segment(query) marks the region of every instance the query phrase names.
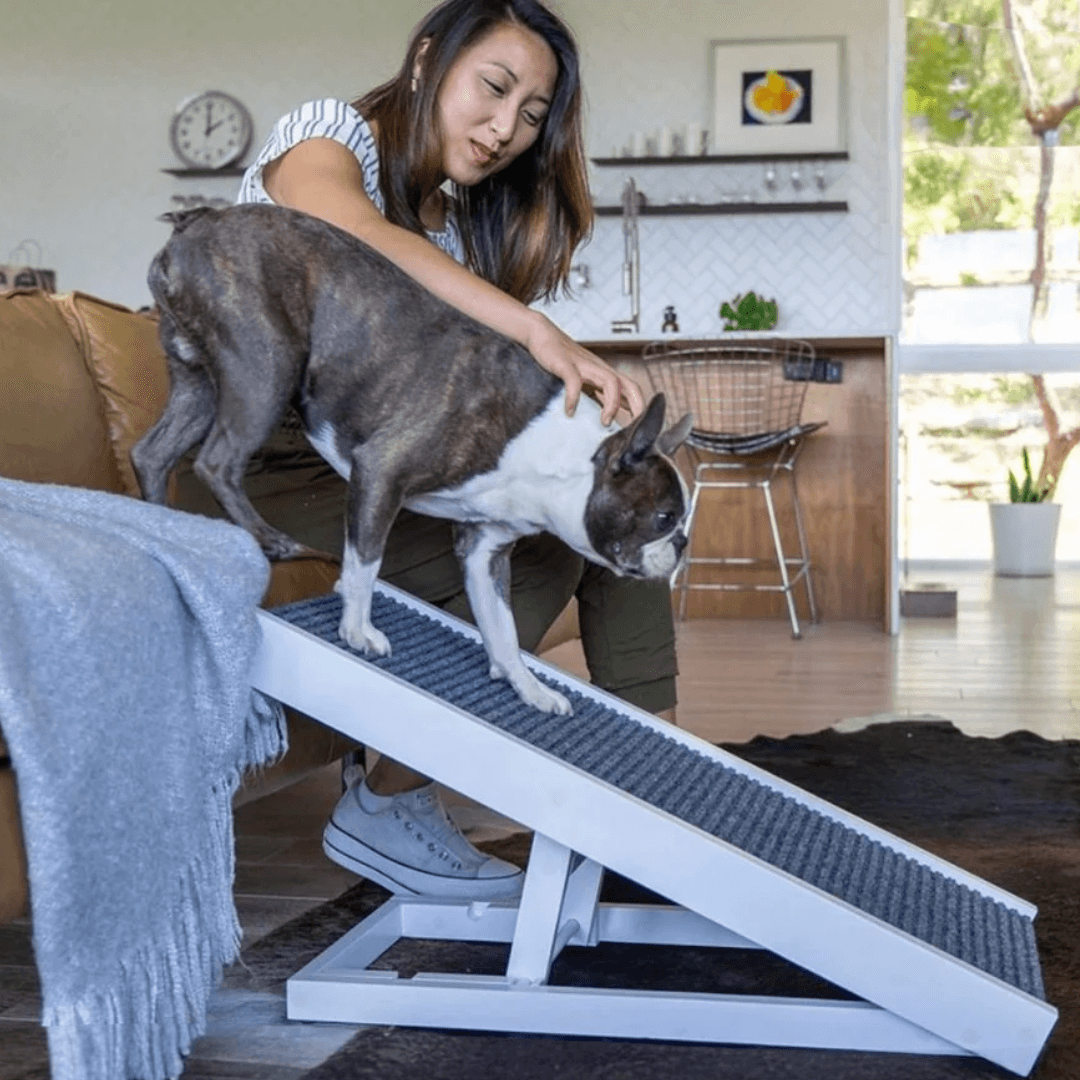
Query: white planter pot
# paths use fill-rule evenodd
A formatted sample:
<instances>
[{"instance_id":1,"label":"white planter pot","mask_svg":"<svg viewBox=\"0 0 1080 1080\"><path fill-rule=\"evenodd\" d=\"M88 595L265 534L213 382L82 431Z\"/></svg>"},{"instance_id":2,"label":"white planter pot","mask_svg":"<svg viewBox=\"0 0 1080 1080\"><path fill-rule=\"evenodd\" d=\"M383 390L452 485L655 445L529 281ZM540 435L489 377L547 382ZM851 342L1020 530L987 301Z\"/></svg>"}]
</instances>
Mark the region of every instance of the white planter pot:
<instances>
[{"instance_id":1,"label":"white planter pot","mask_svg":"<svg viewBox=\"0 0 1080 1080\"><path fill-rule=\"evenodd\" d=\"M1060 504L1044 502L1040 503L993 503L989 505L992 531L994 569L996 574L1004 576L1045 577L1054 574L1055 551L1061 508Z\"/></svg>"}]
</instances>

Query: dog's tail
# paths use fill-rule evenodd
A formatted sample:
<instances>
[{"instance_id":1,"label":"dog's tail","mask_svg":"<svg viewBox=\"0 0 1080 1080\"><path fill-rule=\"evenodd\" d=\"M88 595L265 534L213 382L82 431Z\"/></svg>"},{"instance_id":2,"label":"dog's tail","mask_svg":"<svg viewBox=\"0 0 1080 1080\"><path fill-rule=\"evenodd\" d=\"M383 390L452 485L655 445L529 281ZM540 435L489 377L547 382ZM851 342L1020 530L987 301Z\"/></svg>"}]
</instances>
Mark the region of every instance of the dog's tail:
<instances>
[{"instance_id":1,"label":"dog's tail","mask_svg":"<svg viewBox=\"0 0 1080 1080\"><path fill-rule=\"evenodd\" d=\"M212 207L202 206L187 210L166 212L159 216L158 220L172 224L176 233L182 232L196 220L204 216L208 213L217 213Z\"/></svg>"},{"instance_id":2,"label":"dog's tail","mask_svg":"<svg viewBox=\"0 0 1080 1080\"><path fill-rule=\"evenodd\" d=\"M159 220L172 224L174 230L169 240L153 259L148 270L147 283L158 308L163 312L170 312L170 298L177 289L173 278L173 267L176 259L185 260L184 249L189 246L187 241L178 241L177 237L208 214L215 214L220 212L206 206L160 214Z\"/></svg>"}]
</instances>

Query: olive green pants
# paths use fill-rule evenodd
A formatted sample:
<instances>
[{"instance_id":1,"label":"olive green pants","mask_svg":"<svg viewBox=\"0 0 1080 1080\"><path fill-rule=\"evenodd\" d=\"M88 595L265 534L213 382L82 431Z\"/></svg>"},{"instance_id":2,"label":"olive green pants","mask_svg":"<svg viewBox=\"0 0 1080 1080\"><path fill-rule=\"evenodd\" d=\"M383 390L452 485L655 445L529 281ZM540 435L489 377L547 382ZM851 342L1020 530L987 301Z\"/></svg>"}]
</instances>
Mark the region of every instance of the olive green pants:
<instances>
[{"instance_id":1,"label":"olive green pants","mask_svg":"<svg viewBox=\"0 0 1080 1080\"><path fill-rule=\"evenodd\" d=\"M518 540L511 557L511 603L522 648L532 652L573 595L577 597L582 644L592 683L646 711L659 712L676 705L675 635L667 582L646 582L618 576L586 561L554 537L543 534ZM345 483L306 446L266 449L249 470L244 486L257 510L273 526L315 549L340 554L343 540ZM401 511L389 537L379 575L388 582L471 623L473 619L454 549L450 522ZM179 508L221 517L221 510L203 484L184 465L178 470Z\"/></svg>"}]
</instances>

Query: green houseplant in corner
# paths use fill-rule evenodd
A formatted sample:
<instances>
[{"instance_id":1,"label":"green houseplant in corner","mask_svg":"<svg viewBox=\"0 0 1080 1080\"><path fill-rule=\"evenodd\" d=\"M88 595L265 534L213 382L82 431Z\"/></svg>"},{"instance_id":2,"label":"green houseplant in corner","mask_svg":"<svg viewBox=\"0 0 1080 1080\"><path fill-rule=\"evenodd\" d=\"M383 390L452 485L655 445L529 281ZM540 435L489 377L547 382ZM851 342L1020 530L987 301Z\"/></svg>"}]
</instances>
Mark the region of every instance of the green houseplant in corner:
<instances>
[{"instance_id":1,"label":"green houseplant in corner","mask_svg":"<svg viewBox=\"0 0 1080 1080\"><path fill-rule=\"evenodd\" d=\"M1054 571L1055 550L1061 506L1048 500L1055 487L1053 478L1047 478L1042 484L1034 482L1027 449L1023 450L1024 475L1022 484L1009 469L1010 502L1006 503L990 503L995 574L1003 576L1039 577L1051 576Z\"/></svg>"}]
</instances>

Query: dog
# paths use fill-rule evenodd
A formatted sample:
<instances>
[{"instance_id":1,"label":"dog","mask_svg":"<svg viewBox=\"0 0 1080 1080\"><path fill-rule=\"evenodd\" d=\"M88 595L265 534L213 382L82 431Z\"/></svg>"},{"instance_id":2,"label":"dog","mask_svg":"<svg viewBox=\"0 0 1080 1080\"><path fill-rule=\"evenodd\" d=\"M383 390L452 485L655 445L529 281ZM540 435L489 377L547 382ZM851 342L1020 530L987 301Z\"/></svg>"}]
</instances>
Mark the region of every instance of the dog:
<instances>
[{"instance_id":1,"label":"dog","mask_svg":"<svg viewBox=\"0 0 1080 1080\"><path fill-rule=\"evenodd\" d=\"M524 702L546 712L570 713L566 698L538 680L522 661L509 601L511 547L522 536L549 531L587 559L631 578L662 579L674 573L686 546L687 488L670 458L692 429L690 414L665 432L663 395L654 396L642 414L625 428L601 424L599 404L583 395L573 417L566 417L563 383L538 365L526 349L446 304L361 240L313 216L279 206L249 203L220 210L204 208L165 215L175 230L149 267L148 282L160 314L160 336L170 370L171 392L162 416L131 451L144 499L164 504L169 475L183 454L201 442L193 468L234 523L248 529L271 559L290 559L313 552L264 522L242 488L247 463L293 404L311 444L347 482L345 542L337 590L344 600L339 636L364 655L388 656L391 644L371 622L372 594L389 529L400 507L451 520L468 596L489 658L492 678L506 678Z\"/></svg>"}]
</instances>

